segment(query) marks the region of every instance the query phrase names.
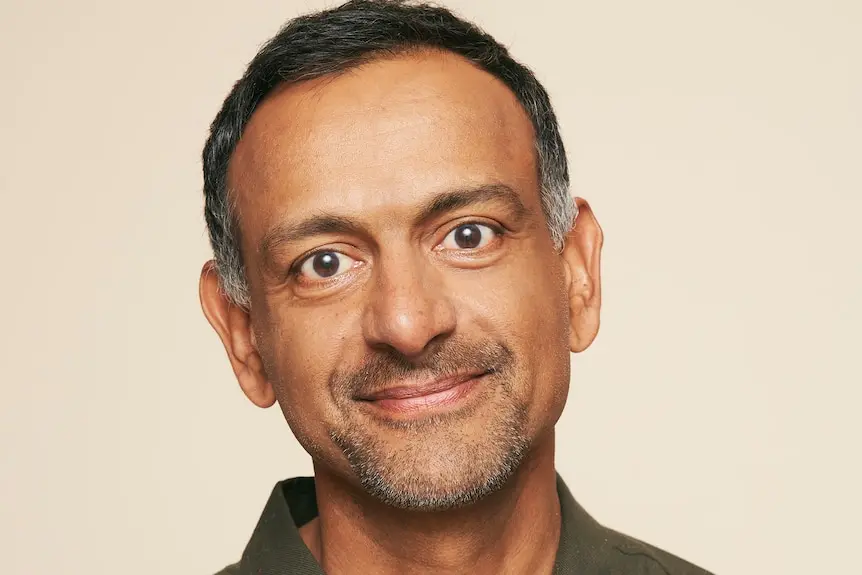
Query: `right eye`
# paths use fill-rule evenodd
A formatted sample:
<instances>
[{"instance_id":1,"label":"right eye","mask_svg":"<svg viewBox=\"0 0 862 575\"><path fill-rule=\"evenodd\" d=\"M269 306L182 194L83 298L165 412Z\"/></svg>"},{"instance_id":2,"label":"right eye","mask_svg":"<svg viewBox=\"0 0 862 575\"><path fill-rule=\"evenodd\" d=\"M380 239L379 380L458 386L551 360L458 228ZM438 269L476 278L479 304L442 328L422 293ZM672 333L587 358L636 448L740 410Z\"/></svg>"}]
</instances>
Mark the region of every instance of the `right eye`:
<instances>
[{"instance_id":1,"label":"right eye","mask_svg":"<svg viewBox=\"0 0 862 575\"><path fill-rule=\"evenodd\" d=\"M334 251L324 251L313 254L305 259L299 267L298 274L311 281L324 280L332 278L345 272L358 262L342 253Z\"/></svg>"}]
</instances>

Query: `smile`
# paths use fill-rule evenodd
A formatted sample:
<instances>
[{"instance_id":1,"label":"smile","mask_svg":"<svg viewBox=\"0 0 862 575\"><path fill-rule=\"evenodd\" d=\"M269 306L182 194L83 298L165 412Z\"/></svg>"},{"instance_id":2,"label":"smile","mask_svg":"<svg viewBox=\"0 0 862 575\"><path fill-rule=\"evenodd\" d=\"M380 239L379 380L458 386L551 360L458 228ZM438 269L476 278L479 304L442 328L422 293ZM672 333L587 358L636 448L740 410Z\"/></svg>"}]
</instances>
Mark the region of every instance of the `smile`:
<instances>
[{"instance_id":1,"label":"smile","mask_svg":"<svg viewBox=\"0 0 862 575\"><path fill-rule=\"evenodd\" d=\"M476 372L468 374L406 384L403 383L357 399L392 415L407 415L454 406L466 399L488 372Z\"/></svg>"}]
</instances>

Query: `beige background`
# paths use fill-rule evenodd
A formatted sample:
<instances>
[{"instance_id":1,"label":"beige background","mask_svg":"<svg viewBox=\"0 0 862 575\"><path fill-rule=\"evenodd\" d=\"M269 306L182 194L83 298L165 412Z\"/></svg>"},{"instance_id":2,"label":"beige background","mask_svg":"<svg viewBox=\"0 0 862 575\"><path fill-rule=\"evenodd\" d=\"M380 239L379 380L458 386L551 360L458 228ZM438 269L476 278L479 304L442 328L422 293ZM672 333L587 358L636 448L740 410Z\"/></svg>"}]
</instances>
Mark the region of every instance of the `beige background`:
<instances>
[{"instance_id":1,"label":"beige background","mask_svg":"<svg viewBox=\"0 0 862 575\"><path fill-rule=\"evenodd\" d=\"M572 162L574 191L591 200L606 233L604 324L595 346L574 360L572 395L559 429L558 467L587 508L599 519L724 574L859 573L860 499L862 272L862 3L857 0L452 1L449 5L476 19L536 70L555 100ZM219 2L199 0L2 2L0 9L0 215L3 399L0 409L0 559L5 574L208 574L239 556L274 481L311 470L277 410L259 411L242 398L217 339L198 310L197 271L209 254L202 218L199 154L209 122L256 48L286 19L323 3L314 1Z\"/></svg>"}]
</instances>

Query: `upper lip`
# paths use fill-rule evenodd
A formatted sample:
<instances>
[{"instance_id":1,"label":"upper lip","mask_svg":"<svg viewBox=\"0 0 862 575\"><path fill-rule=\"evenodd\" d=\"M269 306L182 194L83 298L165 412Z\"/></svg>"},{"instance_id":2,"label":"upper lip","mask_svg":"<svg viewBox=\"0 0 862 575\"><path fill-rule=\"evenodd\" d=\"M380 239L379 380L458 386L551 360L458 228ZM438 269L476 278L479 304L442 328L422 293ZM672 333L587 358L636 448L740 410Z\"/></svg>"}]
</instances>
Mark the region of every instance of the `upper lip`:
<instances>
[{"instance_id":1,"label":"upper lip","mask_svg":"<svg viewBox=\"0 0 862 575\"><path fill-rule=\"evenodd\" d=\"M388 399L404 399L424 396L448 390L469 380L487 374L485 370L472 372L433 379L419 380L412 383L400 383L369 394L361 394L358 399L369 401L374 401Z\"/></svg>"}]
</instances>

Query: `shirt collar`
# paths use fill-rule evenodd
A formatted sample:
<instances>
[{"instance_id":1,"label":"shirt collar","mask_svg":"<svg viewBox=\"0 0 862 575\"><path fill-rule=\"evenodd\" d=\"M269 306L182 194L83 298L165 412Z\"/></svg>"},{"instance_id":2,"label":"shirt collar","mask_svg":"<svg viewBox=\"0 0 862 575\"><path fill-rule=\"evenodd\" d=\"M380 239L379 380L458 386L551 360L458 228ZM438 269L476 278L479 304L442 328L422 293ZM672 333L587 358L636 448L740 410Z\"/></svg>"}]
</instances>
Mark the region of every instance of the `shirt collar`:
<instances>
[{"instance_id":1,"label":"shirt collar","mask_svg":"<svg viewBox=\"0 0 862 575\"><path fill-rule=\"evenodd\" d=\"M297 575L324 575L322 570L301 538L298 528L317 516L314 479L310 477L299 477L279 482L274 488L242 557L239 571L244 574L277 575L288 572ZM553 575L586 574L598 572L609 543L603 529L576 501L560 476L557 474L557 488L560 501L561 521L561 533Z\"/></svg>"}]
</instances>

